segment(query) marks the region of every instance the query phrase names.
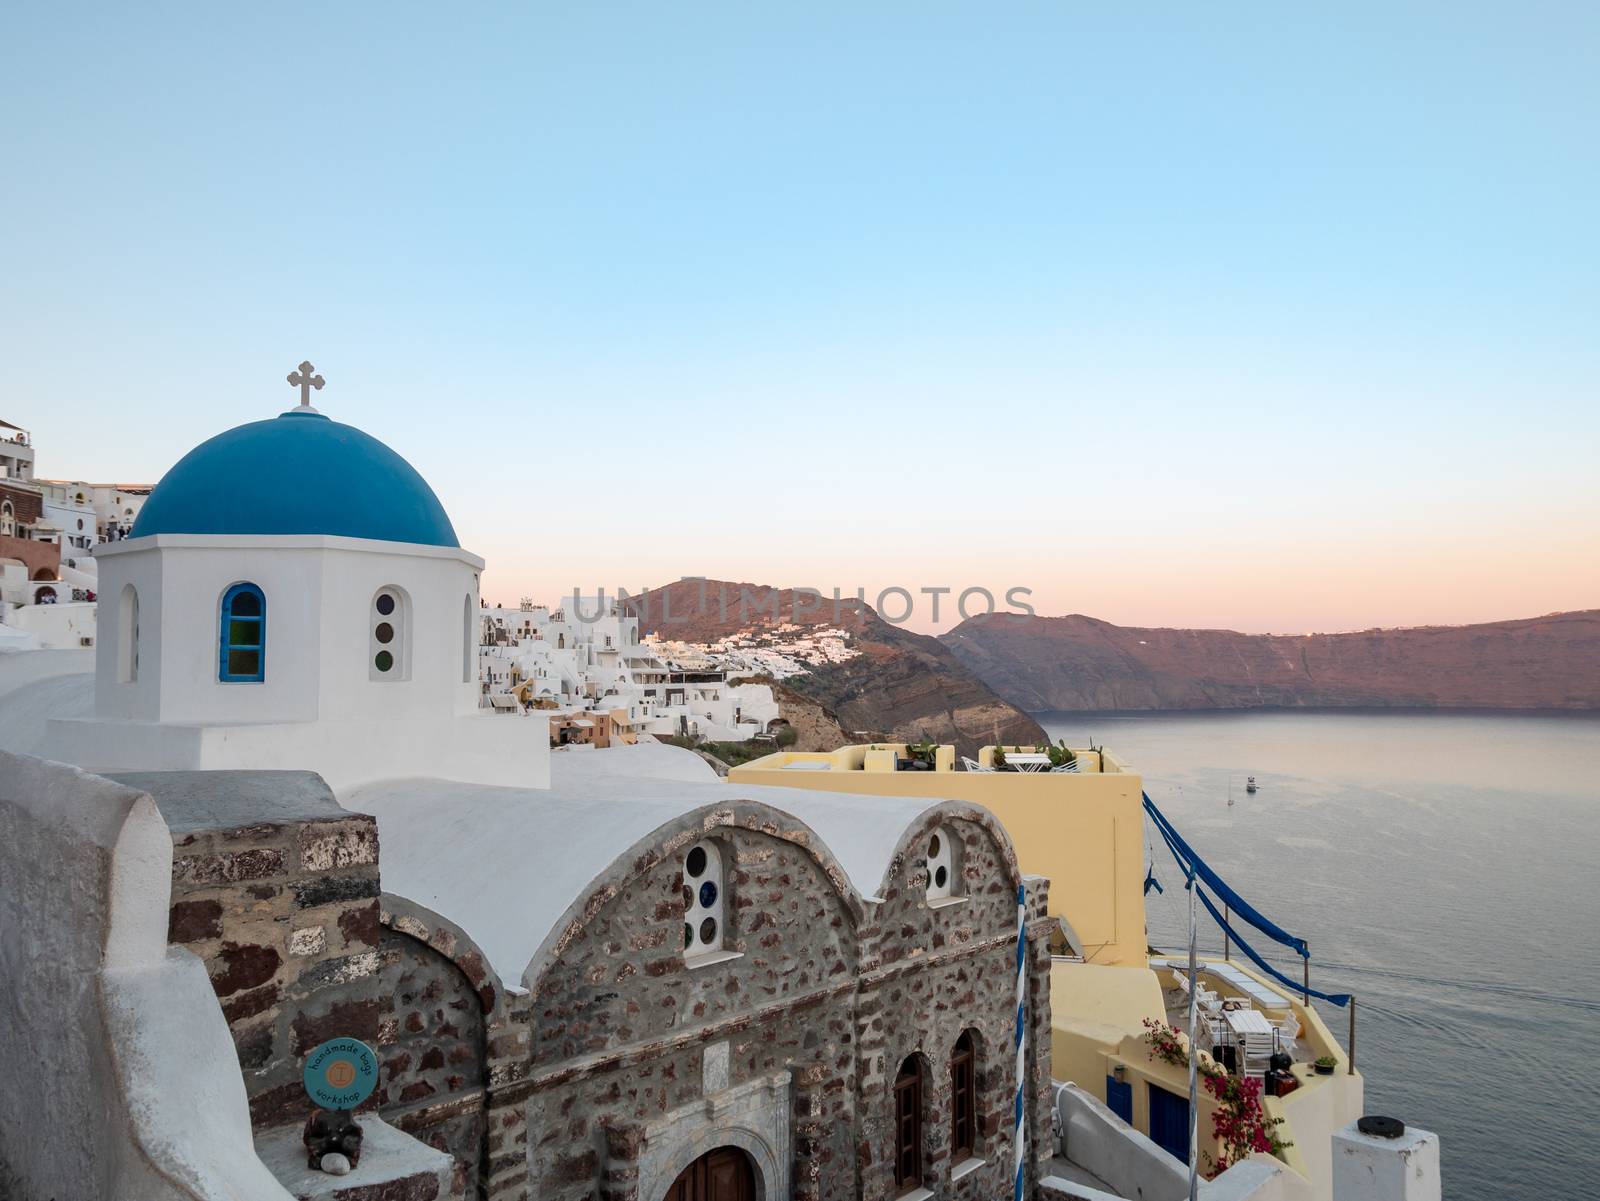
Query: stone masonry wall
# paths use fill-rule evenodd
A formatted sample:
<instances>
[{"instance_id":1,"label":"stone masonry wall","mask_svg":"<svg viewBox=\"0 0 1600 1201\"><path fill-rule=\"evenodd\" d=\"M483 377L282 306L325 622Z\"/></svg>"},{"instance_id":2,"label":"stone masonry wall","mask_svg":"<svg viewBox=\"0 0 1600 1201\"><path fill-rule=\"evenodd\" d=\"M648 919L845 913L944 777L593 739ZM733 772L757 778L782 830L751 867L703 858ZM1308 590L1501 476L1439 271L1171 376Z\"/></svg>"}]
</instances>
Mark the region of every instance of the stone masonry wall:
<instances>
[{"instance_id":1,"label":"stone masonry wall","mask_svg":"<svg viewBox=\"0 0 1600 1201\"><path fill-rule=\"evenodd\" d=\"M380 941L379 989L383 1008L380 1030L382 1064L377 1099L384 1120L424 1142L449 1153L456 1158L456 1188L470 1197L476 1197L484 1142L485 1018L479 991L456 964L440 951L407 934L385 926Z\"/></svg>"},{"instance_id":2,"label":"stone masonry wall","mask_svg":"<svg viewBox=\"0 0 1600 1201\"><path fill-rule=\"evenodd\" d=\"M905 841L905 853L893 863L863 955L877 958L878 968L864 972L861 987L859 1158L864 1198L894 1197L892 1086L903 1062L919 1055L924 1069L923 1184L946 1199L989 1199L1011 1195L1014 1157L1016 941L1016 877L998 843L983 824L946 815L924 820ZM976 1052L977 1144L972 1155L983 1162L954 1181L951 1157L953 1128L951 1060L956 1041L964 1030L973 1032ZM928 844L937 829L957 842L958 901L933 907L926 899Z\"/></svg>"},{"instance_id":3,"label":"stone masonry wall","mask_svg":"<svg viewBox=\"0 0 1600 1201\"><path fill-rule=\"evenodd\" d=\"M761 831L724 825L713 832L722 850L728 913L727 947L742 957L707 966L687 967L680 950L683 915L681 856L704 832L693 828L670 840L660 861L624 882L540 979L532 1002L534 1079L529 1114L534 1196L551 1201L632 1196L633 1172L645 1124L704 1097L707 1046L727 1041L726 1086L789 1070L825 1097L826 1124L811 1135L832 1197L853 1195L854 1168L848 1131L853 1079L852 996L856 964L854 918L808 848Z\"/></svg>"},{"instance_id":4,"label":"stone masonry wall","mask_svg":"<svg viewBox=\"0 0 1600 1201\"><path fill-rule=\"evenodd\" d=\"M309 1106L301 1081L302 1056L321 1042L337 1035L355 1036L377 1047L379 1027L378 841L375 821L368 815L350 814L331 820L268 822L174 833L173 893L169 941L189 948L204 960L234 1037L256 1128L303 1121Z\"/></svg>"},{"instance_id":5,"label":"stone masonry wall","mask_svg":"<svg viewBox=\"0 0 1600 1201\"><path fill-rule=\"evenodd\" d=\"M729 944L741 957L706 966L686 966L681 954L681 855L708 830L699 824L666 833L659 860L647 857L590 909L591 917L559 940L530 997L531 1063L527 1080L491 1092L491 1112L526 1097L527 1177L505 1195L491 1176L486 1196L534 1196L551 1201L654 1201L642 1176L681 1117L704 1130L681 1154L716 1145L721 1129L735 1143L771 1118L753 1111L777 1087L788 1098L782 1124L785 1146L792 1128L791 1195L804 1201L877 1201L893 1197L890 1083L907 1054L927 1060L926 1172L942 1198L1009 1196L1011 1184L1016 950L1015 866L979 815L948 810L912 835L892 867L882 904L855 912L803 835L735 809L706 822L723 851L731 915ZM950 1182L949 1052L964 1028L977 1039L981 1167ZM940 824L958 836L966 900L932 909L924 897L926 835ZM1048 1109L1029 1103L1029 1120L1048 1155ZM1045 938L1043 882L1028 908L1041 919L1029 943ZM1028 961L1048 989L1048 955L1042 944Z\"/></svg>"}]
</instances>

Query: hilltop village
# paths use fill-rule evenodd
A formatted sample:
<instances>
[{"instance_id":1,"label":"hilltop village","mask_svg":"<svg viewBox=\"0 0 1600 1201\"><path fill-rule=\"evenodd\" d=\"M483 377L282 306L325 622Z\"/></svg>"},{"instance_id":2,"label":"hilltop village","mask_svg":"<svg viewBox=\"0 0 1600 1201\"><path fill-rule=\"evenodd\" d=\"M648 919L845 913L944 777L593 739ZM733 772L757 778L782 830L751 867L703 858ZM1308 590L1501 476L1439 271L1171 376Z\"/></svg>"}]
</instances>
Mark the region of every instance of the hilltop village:
<instances>
[{"instance_id":1,"label":"hilltop village","mask_svg":"<svg viewBox=\"0 0 1600 1201\"><path fill-rule=\"evenodd\" d=\"M1147 818L1182 865L1266 936L1304 954L1306 944L1246 908L1170 827L1115 749L1010 741L881 740L816 751L785 745L776 688L808 671L865 670L857 629L795 629L676 644L625 613L484 605L481 558L461 546L444 504L415 468L378 439L312 407L308 362L297 407L222 432L182 456L153 488L36 481L25 434L5 444L5 648L0 654L0 1021L0 1195L18 1200L588 1201L1068 1201L1184 1197L1192 1162L1211 1201L1407 1201L1438 1196L1438 1138L1365 1121L1348 995L1319 993L1240 953L1188 963L1150 949L1144 915ZM726 776L669 737L772 740ZM1350 1013L1343 1043L1327 1022Z\"/></svg>"}]
</instances>

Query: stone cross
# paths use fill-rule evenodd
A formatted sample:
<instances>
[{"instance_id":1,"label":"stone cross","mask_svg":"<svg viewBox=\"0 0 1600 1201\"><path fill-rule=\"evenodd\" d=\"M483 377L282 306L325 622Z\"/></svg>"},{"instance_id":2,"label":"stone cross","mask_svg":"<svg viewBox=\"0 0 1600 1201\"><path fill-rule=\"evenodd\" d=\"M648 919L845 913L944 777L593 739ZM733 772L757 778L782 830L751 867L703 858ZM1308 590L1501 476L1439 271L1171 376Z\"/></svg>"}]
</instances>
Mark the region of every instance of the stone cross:
<instances>
[{"instance_id":1,"label":"stone cross","mask_svg":"<svg viewBox=\"0 0 1600 1201\"><path fill-rule=\"evenodd\" d=\"M312 362L303 361L295 372L288 374L287 381L293 386L297 386L301 392L300 408L311 408L309 397L312 389L321 390L325 382L322 376L315 374Z\"/></svg>"}]
</instances>

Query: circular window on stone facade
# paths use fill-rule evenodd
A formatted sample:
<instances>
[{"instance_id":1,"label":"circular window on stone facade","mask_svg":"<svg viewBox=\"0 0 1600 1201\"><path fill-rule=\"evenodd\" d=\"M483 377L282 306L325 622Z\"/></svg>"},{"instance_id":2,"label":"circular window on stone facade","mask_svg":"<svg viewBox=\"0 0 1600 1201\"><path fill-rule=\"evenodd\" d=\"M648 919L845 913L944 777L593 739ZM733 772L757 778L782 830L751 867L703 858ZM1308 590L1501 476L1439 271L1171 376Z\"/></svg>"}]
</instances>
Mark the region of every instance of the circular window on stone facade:
<instances>
[{"instance_id":1,"label":"circular window on stone facade","mask_svg":"<svg viewBox=\"0 0 1600 1201\"><path fill-rule=\"evenodd\" d=\"M709 839L698 843L689 850L683 862L684 932L684 955L687 962L725 950L725 903L722 853L717 841Z\"/></svg>"},{"instance_id":2,"label":"circular window on stone facade","mask_svg":"<svg viewBox=\"0 0 1600 1201\"><path fill-rule=\"evenodd\" d=\"M938 901L957 895L957 885L956 841L949 829L941 828L930 834L927 845L927 869L926 898L930 901Z\"/></svg>"}]
</instances>

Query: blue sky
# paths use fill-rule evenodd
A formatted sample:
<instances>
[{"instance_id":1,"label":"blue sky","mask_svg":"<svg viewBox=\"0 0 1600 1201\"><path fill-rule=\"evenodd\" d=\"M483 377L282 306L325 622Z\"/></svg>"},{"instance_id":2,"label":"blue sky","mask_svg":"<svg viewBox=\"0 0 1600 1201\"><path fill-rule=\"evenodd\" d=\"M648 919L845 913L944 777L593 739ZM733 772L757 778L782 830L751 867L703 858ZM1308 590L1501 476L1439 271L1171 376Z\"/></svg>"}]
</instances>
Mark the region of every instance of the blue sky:
<instances>
[{"instance_id":1,"label":"blue sky","mask_svg":"<svg viewBox=\"0 0 1600 1201\"><path fill-rule=\"evenodd\" d=\"M1030 586L1039 612L1086 612L1121 622L1291 631L1485 619L1600 605L1600 340L1599 9L1579 4L1344 5L1316 15L1248 6L804 4L8 8L0 23L6 175L0 182L0 336L8 380L0 415L35 431L43 474L151 480L202 437L293 403L284 374L308 356L329 380L318 406L391 442L431 479L468 546L488 557L491 600L703 574L832 588Z\"/></svg>"}]
</instances>

